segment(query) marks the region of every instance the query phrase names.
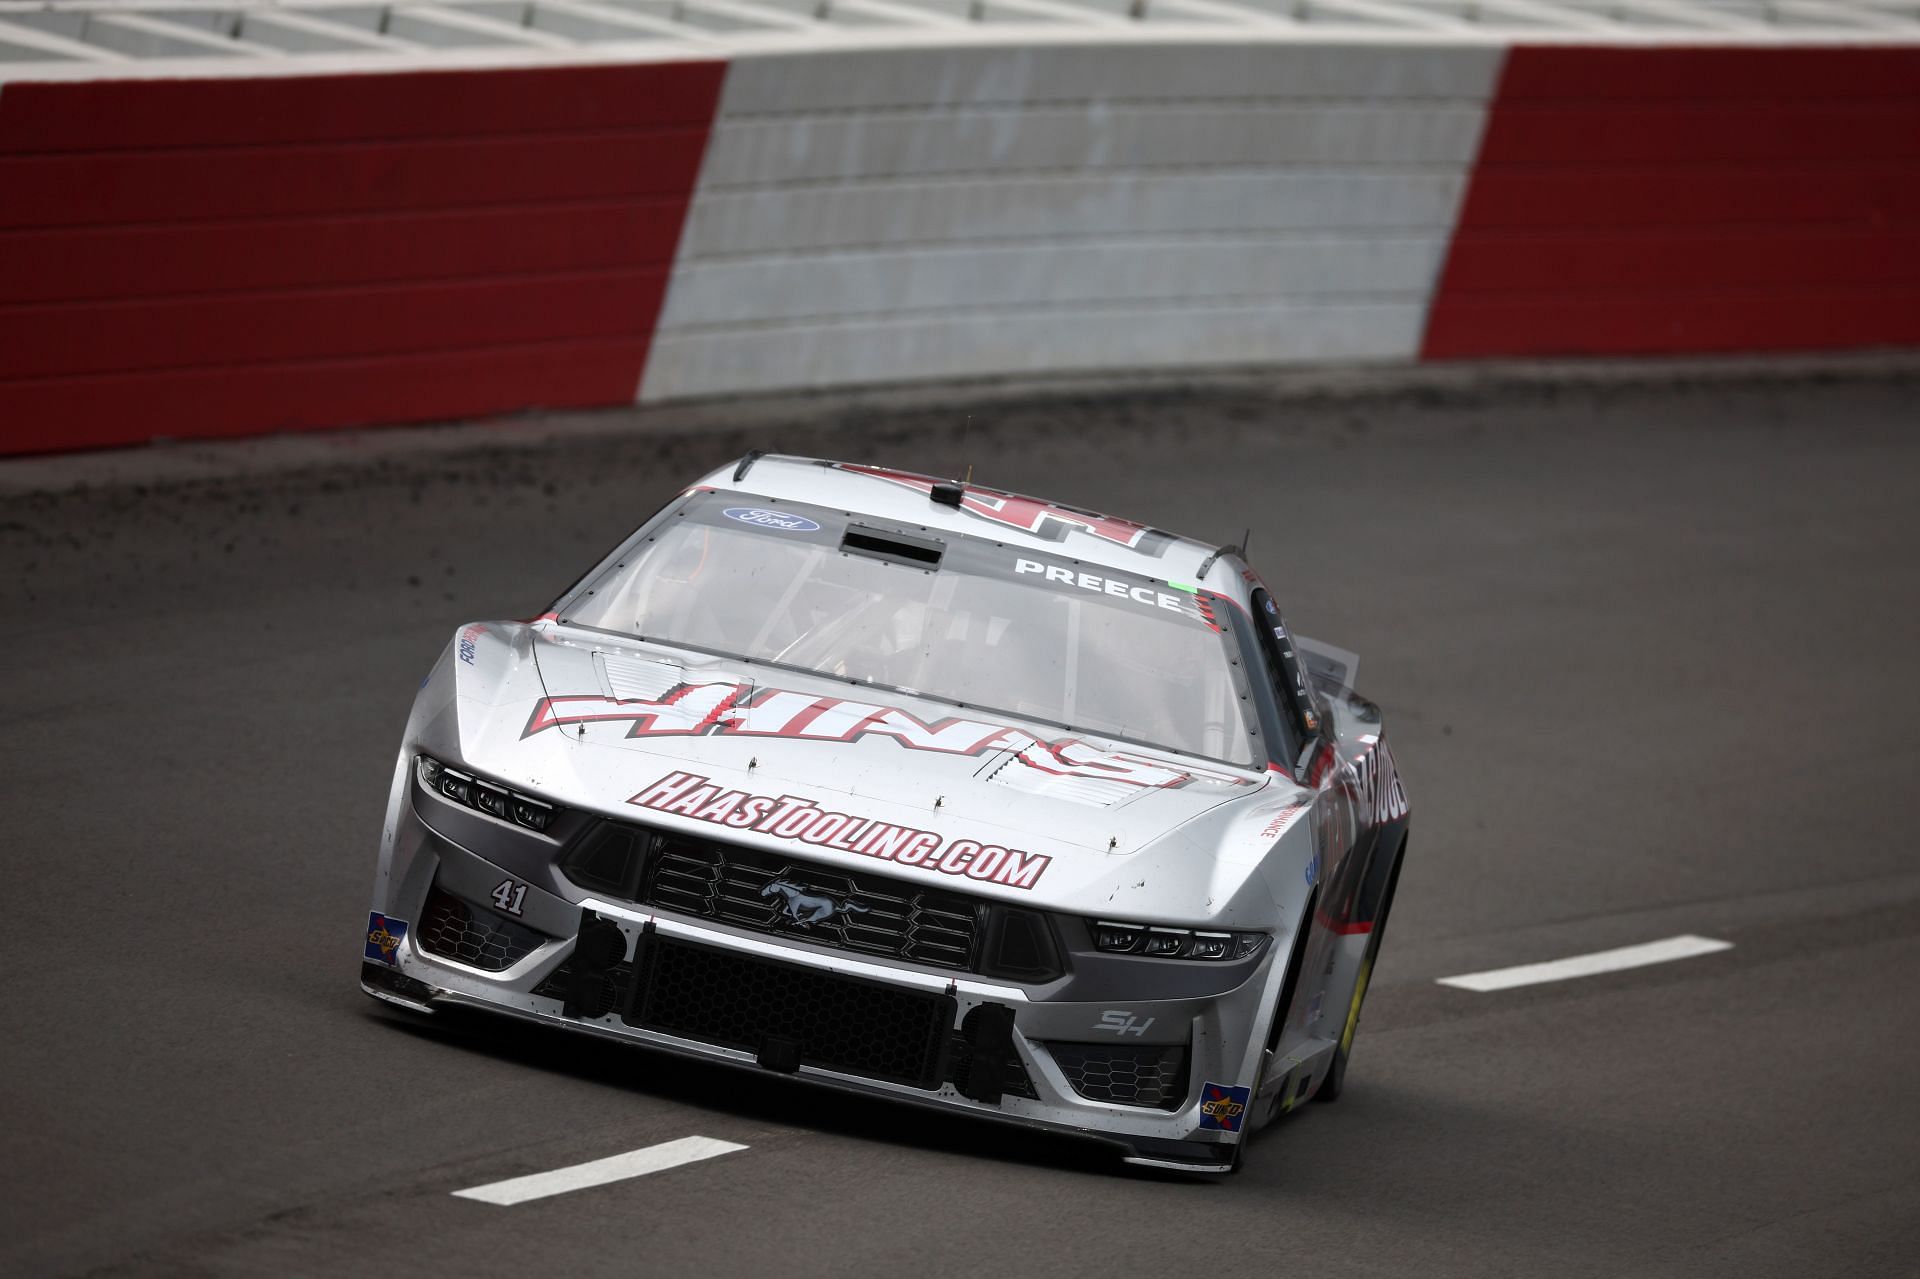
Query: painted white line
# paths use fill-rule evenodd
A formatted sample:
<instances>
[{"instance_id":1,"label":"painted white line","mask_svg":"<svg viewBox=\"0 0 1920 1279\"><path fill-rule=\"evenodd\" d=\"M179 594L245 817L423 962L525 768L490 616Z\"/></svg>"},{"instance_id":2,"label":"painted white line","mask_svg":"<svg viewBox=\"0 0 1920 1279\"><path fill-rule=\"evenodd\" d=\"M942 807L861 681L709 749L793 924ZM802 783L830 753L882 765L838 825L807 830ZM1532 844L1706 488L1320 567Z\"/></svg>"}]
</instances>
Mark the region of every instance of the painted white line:
<instances>
[{"instance_id":1,"label":"painted white line","mask_svg":"<svg viewBox=\"0 0 1920 1279\"><path fill-rule=\"evenodd\" d=\"M1662 940L1557 960L1437 979L1438 984L1479 992L1489 992L1527 985L1571 979L1700 956L1732 948L1733 943L1691 935L1683 935Z\"/></svg>"},{"instance_id":2,"label":"painted white line","mask_svg":"<svg viewBox=\"0 0 1920 1279\"><path fill-rule=\"evenodd\" d=\"M744 1145L698 1136L670 1141L642 1149L544 1173L538 1173L453 1192L454 1197L507 1206L649 1174L748 1148Z\"/></svg>"}]
</instances>

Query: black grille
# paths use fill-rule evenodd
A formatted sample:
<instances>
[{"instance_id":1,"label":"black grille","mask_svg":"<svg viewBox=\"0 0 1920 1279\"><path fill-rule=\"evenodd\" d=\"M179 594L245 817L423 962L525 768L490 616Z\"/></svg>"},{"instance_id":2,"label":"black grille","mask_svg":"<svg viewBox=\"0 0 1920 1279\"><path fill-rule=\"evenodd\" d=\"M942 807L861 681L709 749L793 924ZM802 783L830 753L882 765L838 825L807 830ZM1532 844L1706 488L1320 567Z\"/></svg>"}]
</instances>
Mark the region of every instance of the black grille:
<instances>
[{"instance_id":1,"label":"black grille","mask_svg":"<svg viewBox=\"0 0 1920 1279\"><path fill-rule=\"evenodd\" d=\"M656 937L641 946L625 1019L635 1026L759 1054L771 1037L799 1044L799 1062L823 1069L931 1089L940 1084L942 1048L953 1024L955 1004L951 996L912 991Z\"/></svg>"},{"instance_id":2,"label":"black grille","mask_svg":"<svg viewBox=\"0 0 1920 1279\"><path fill-rule=\"evenodd\" d=\"M467 903L435 887L429 892L418 933L419 945L431 954L490 971L504 970L526 956L545 940L545 936L509 918Z\"/></svg>"},{"instance_id":3,"label":"black grille","mask_svg":"<svg viewBox=\"0 0 1920 1279\"><path fill-rule=\"evenodd\" d=\"M855 875L734 846L659 834L644 873L641 900L664 909L840 949L951 969L972 970L977 962L978 916L972 899L879 877Z\"/></svg>"},{"instance_id":4,"label":"black grille","mask_svg":"<svg viewBox=\"0 0 1920 1279\"><path fill-rule=\"evenodd\" d=\"M1185 1045L1124 1047L1108 1044L1052 1043L1045 1045L1075 1091L1089 1100L1168 1110L1177 1109L1185 1100L1188 1089L1188 1052Z\"/></svg>"}]
</instances>

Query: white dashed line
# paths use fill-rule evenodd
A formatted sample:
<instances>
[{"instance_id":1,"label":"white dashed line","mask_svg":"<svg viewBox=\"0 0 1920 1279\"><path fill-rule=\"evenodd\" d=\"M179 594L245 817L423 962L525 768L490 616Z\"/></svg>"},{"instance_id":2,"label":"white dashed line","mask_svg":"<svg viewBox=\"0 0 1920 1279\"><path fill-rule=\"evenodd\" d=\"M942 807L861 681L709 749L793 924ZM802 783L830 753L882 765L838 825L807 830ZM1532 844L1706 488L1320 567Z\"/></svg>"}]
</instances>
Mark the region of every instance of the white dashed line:
<instances>
[{"instance_id":1,"label":"white dashed line","mask_svg":"<svg viewBox=\"0 0 1920 1279\"><path fill-rule=\"evenodd\" d=\"M694 1135L599 1160L452 1192L455 1197L506 1206L654 1173L748 1148L743 1145Z\"/></svg>"},{"instance_id":2,"label":"white dashed line","mask_svg":"<svg viewBox=\"0 0 1920 1279\"><path fill-rule=\"evenodd\" d=\"M1691 935L1683 935L1662 940L1557 960L1437 979L1438 984L1479 992L1487 992L1534 984L1558 981L1639 967L1709 954L1732 948L1733 943Z\"/></svg>"}]
</instances>

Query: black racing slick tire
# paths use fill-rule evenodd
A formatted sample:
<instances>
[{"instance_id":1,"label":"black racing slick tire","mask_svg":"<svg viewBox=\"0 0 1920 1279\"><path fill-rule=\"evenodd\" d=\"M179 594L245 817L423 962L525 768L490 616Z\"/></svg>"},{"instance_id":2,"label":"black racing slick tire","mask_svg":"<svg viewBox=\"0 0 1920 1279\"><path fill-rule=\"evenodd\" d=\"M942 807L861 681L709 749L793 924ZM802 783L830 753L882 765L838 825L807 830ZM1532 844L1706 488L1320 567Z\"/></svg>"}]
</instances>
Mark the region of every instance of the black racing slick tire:
<instances>
[{"instance_id":1,"label":"black racing slick tire","mask_svg":"<svg viewBox=\"0 0 1920 1279\"><path fill-rule=\"evenodd\" d=\"M1394 854L1395 859L1369 937L1345 1024L1328 1074L1313 1097L1315 1101L1326 1103L1337 1101L1342 1094L1362 1009L1374 966L1379 955L1405 852L1404 836Z\"/></svg>"}]
</instances>

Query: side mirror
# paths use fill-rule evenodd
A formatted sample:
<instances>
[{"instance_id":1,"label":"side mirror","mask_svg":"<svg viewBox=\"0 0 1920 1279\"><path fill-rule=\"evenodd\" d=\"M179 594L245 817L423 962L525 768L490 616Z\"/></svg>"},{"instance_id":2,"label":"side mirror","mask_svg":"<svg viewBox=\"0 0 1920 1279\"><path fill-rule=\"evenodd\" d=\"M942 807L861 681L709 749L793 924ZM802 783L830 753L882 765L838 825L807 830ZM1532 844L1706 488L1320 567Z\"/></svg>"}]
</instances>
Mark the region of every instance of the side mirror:
<instances>
[{"instance_id":1,"label":"side mirror","mask_svg":"<svg viewBox=\"0 0 1920 1279\"><path fill-rule=\"evenodd\" d=\"M1305 668L1308 678L1331 695L1351 694L1354 690L1359 660L1357 654L1296 634L1293 638L1294 646Z\"/></svg>"}]
</instances>

